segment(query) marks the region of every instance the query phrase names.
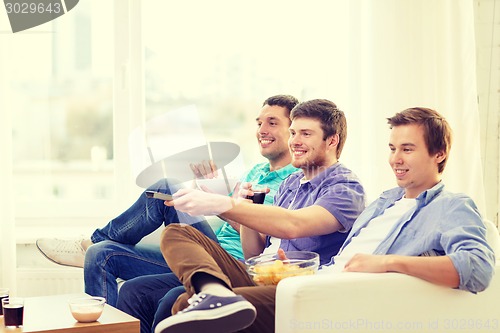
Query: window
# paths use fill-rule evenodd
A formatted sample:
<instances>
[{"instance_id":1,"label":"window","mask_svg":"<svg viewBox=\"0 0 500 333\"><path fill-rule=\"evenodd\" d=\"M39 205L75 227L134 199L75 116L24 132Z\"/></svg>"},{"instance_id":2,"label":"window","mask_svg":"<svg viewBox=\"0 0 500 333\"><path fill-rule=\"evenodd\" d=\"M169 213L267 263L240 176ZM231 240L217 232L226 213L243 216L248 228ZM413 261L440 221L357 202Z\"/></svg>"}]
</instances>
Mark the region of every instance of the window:
<instances>
[{"instance_id":1,"label":"window","mask_svg":"<svg viewBox=\"0 0 500 333\"><path fill-rule=\"evenodd\" d=\"M16 222L18 226L50 225L67 224L70 218L76 225L88 223L89 218L110 215L115 197L115 154L113 146L113 1L81 1L76 8L55 20L24 32L2 36L2 45L8 45L8 51L3 54L5 66L5 78L8 100L1 105L12 111L12 143L13 181Z\"/></svg>"}]
</instances>

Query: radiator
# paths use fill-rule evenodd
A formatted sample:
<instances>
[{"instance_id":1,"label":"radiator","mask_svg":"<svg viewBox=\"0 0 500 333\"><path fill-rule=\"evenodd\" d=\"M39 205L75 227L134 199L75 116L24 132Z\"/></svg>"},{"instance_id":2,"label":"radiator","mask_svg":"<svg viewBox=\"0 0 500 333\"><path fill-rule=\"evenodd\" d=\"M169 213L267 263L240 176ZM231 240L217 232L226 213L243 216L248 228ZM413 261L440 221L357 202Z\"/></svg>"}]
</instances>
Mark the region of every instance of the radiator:
<instances>
[{"instance_id":1,"label":"radiator","mask_svg":"<svg viewBox=\"0 0 500 333\"><path fill-rule=\"evenodd\" d=\"M83 270L78 268L64 267L56 268L17 268L17 294L21 297L30 297L63 294L80 293L84 291L83 274Z\"/></svg>"}]
</instances>

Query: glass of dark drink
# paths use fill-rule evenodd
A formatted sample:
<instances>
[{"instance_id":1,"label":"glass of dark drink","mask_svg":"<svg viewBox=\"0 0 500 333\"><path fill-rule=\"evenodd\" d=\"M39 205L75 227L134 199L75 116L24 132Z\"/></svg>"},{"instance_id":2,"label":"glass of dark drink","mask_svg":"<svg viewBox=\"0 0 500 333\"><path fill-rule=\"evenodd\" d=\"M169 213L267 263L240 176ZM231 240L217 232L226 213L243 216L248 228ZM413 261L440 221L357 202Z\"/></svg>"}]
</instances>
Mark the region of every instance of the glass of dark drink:
<instances>
[{"instance_id":1,"label":"glass of dark drink","mask_svg":"<svg viewBox=\"0 0 500 333\"><path fill-rule=\"evenodd\" d=\"M21 327L23 326L24 304L24 300L21 298L15 298L10 297L2 299L2 304L4 316L4 324L5 328L9 328L9 329Z\"/></svg>"},{"instance_id":2,"label":"glass of dark drink","mask_svg":"<svg viewBox=\"0 0 500 333\"><path fill-rule=\"evenodd\" d=\"M8 298L9 294L9 289L5 288L0 288L0 315L3 315L3 308L1 303L2 299L7 298Z\"/></svg>"},{"instance_id":3,"label":"glass of dark drink","mask_svg":"<svg viewBox=\"0 0 500 333\"><path fill-rule=\"evenodd\" d=\"M251 199L253 203L259 204L263 204L264 203L267 190L268 189L264 186L256 184L252 184L251 190L253 191L254 195L252 196L248 196L245 198L250 199Z\"/></svg>"}]
</instances>

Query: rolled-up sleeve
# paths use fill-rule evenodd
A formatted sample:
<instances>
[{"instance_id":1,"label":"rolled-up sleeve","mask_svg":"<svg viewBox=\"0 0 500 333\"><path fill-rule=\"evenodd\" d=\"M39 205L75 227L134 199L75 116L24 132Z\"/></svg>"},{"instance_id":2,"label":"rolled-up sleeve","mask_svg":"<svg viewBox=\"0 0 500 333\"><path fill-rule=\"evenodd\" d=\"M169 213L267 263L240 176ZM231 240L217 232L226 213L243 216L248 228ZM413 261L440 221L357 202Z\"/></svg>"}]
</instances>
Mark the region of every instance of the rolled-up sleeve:
<instances>
[{"instance_id":1,"label":"rolled-up sleeve","mask_svg":"<svg viewBox=\"0 0 500 333\"><path fill-rule=\"evenodd\" d=\"M461 205L447 211L451 213L446 217L449 222L447 230L443 231L441 239L441 244L444 250L452 261L460 277L460 284L458 288L463 290L467 290L474 293L481 292L487 288L494 274L495 255L492 249L486 240L486 229L482 220L476 210L474 203L470 199L466 199Z\"/></svg>"}]
</instances>

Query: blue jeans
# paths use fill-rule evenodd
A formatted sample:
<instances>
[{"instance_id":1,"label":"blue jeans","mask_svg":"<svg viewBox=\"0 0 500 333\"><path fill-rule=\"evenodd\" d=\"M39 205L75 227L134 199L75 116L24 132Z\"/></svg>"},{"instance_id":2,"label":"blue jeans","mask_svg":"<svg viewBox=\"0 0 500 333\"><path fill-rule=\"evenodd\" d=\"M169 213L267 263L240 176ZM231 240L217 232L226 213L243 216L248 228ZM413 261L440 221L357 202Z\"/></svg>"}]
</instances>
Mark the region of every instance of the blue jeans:
<instances>
[{"instance_id":1,"label":"blue jeans","mask_svg":"<svg viewBox=\"0 0 500 333\"><path fill-rule=\"evenodd\" d=\"M120 289L117 304L117 308L127 313L140 320L141 333L153 333L157 323L171 315L171 309L177 298L181 294L185 292L184 287L177 277L172 273L142 276L125 282Z\"/></svg>"},{"instance_id":2,"label":"blue jeans","mask_svg":"<svg viewBox=\"0 0 500 333\"><path fill-rule=\"evenodd\" d=\"M216 236L207 221L201 216L193 217L181 212L177 212L173 207L166 206L162 200L149 198L143 193L131 207L117 217L112 220L104 227L96 230L90 237L94 244L87 249L84 265L84 274L85 292L91 295L105 297L109 305L116 306L117 298L117 278L128 280L142 275L167 273L171 271L164 259L158 245L147 245L137 244L145 236L159 228L162 224L167 225L171 223L185 223L191 225L212 239L217 240ZM161 180L147 189L169 194L174 193L176 189L170 189L166 180Z\"/></svg>"}]
</instances>

